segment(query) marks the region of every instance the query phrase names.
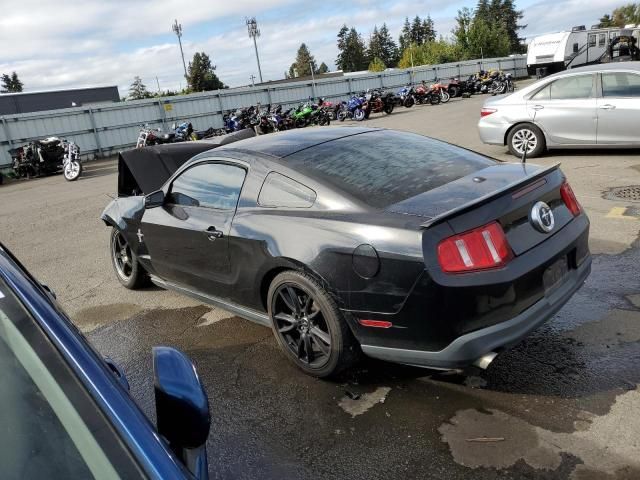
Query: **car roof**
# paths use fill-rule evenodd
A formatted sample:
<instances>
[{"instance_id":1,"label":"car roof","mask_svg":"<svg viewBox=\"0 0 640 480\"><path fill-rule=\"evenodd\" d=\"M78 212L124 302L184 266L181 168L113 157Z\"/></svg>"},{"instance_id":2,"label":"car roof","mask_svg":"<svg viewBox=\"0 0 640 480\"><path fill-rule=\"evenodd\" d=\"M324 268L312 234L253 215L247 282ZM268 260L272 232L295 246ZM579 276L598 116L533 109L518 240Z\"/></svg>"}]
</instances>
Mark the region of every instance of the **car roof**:
<instances>
[{"instance_id":1,"label":"car roof","mask_svg":"<svg viewBox=\"0 0 640 480\"><path fill-rule=\"evenodd\" d=\"M343 127L325 127L298 129L258 136L253 138L239 141L229 145L216 148L216 153L227 151L240 151L265 154L275 157L283 158L305 149L321 144L335 140L355 135L381 130L382 129L353 126Z\"/></svg>"},{"instance_id":2,"label":"car roof","mask_svg":"<svg viewBox=\"0 0 640 480\"><path fill-rule=\"evenodd\" d=\"M595 64L581 67L573 68L556 73L545 78L557 77L570 74L585 72L594 72L614 70L623 70L636 71L640 72L640 61L630 61L628 62L615 62L600 64Z\"/></svg>"}]
</instances>

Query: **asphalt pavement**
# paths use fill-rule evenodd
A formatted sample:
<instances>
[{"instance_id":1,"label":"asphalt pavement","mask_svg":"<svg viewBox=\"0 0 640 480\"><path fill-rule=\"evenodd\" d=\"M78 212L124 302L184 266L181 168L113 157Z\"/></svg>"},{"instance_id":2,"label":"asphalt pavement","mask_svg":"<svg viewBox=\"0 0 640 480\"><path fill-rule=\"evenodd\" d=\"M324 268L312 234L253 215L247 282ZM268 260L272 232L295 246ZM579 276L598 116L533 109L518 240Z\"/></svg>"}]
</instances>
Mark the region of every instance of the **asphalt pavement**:
<instances>
[{"instance_id":1,"label":"asphalt pavement","mask_svg":"<svg viewBox=\"0 0 640 480\"><path fill-rule=\"evenodd\" d=\"M56 292L62 305L99 351L120 363L127 373L135 399L153 420L150 346L164 344L180 347L194 360L210 397L213 422L208 444L211 478L312 479L393 479L397 478L458 479L530 478L535 479L640 479L640 240L640 203L612 198L612 188L640 184L639 151L557 151L533 162L547 165L559 162L592 222L590 244L595 257L591 277L559 314L515 348L499 356L487 371L472 369L462 374L449 375L368 360L333 382L309 378L293 367L279 352L270 330L174 293L155 288L134 292L121 288L112 271L107 248L109 231L98 217L116 190L117 166L114 160L87 163L85 176L72 184L57 176L0 185L0 238L34 274ZM484 146L478 138L476 126L483 97L450 100L449 104L398 109L391 115L374 114L367 124L427 134L505 160L513 161L504 147Z\"/></svg>"}]
</instances>

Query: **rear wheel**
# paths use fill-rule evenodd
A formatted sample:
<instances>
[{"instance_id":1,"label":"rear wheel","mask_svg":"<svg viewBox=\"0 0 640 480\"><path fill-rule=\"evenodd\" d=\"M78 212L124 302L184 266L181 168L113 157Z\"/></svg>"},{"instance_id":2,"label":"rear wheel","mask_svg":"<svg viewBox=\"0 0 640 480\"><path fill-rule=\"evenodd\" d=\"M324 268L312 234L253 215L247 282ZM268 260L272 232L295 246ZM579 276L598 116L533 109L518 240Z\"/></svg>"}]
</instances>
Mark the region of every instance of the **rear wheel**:
<instances>
[{"instance_id":1,"label":"rear wheel","mask_svg":"<svg viewBox=\"0 0 640 480\"><path fill-rule=\"evenodd\" d=\"M459 97L461 94L461 89L459 86L455 85L449 85L448 90L448 92L451 98Z\"/></svg>"},{"instance_id":2,"label":"rear wheel","mask_svg":"<svg viewBox=\"0 0 640 480\"><path fill-rule=\"evenodd\" d=\"M393 112L394 108L394 103L392 102L387 102L384 107L384 111L386 114L390 114Z\"/></svg>"},{"instance_id":3,"label":"rear wheel","mask_svg":"<svg viewBox=\"0 0 640 480\"><path fill-rule=\"evenodd\" d=\"M430 97L430 101L431 105L436 105L440 103L441 102L441 98L439 94L432 94Z\"/></svg>"},{"instance_id":4,"label":"rear wheel","mask_svg":"<svg viewBox=\"0 0 640 480\"><path fill-rule=\"evenodd\" d=\"M268 308L274 334L286 357L307 374L322 378L334 375L349 367L357 360L359 351L357 344L343 316L332 297L309 275L295 271L285 271L276 276L270 286L268 294Z\"/></svg>"},{"instance_id":5,"label":"rear wheel","mask_svg":"<svg viewBox=\"0 0 640 480\"><path fill-rule=\"evenodd\" d=\"M110 240L110 248L112 264L114 268L117 278L122 285L129 289L135 290L149 284L149 278L147 273L139 263L138 259L132 251L126 239L120 230L113 228Z\"/></svg>"},{"instance_id":6,"label":"rear wheel","mask_svg":"<svg viewBox=\"0 0 640 480\"><path fill-rule=\"evenodd\" d=\"M515 156L522 157L526 145L527 157L532 158L539 156L545 151L546 147L544 136L542 132L537 126L530 124L523 124L517 126L510 131L507 138L507 143L510 153Z\"/></svg>"}]
</instances>

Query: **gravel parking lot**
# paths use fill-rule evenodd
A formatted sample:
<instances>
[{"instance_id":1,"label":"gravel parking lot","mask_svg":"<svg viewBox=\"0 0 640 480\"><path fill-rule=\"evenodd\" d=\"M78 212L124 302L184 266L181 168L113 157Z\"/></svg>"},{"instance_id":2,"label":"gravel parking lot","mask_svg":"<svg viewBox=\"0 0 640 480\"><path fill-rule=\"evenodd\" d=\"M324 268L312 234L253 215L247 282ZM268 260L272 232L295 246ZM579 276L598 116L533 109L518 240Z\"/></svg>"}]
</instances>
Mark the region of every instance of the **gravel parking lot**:
<instances>
[{"instance_id":1,"label":"gravel parking lot","mask_svg":"<svg viewBox=\"0 0 640 480\"><path fill-rule=\"evenodd\" d=\"M118 361L127 372L135 399L153 417L150 346L160 344L176 345L193 357L210 395L213 421L208 448L211 478L435 478L526 478L625 479L640 478L640 249L640 202L610 199L610 188L640 184L640 157L637 151L558 151L530 162L548 165L559 162L592 222L590 246L594 255L593 272L587 283L555 318L514 349L498 357L488 371L471 371L464 375L437 375L425 370L368 361L336 382L321 381L305 376L289 364L279 352L269 330L174 293L155 288L134 292L121 288L112 271L107 247L109 231L98 217L116 190L117 166L115 160L87 163L85 174L75 183L67 183L60 175L0 186L0 240L12 250L35 276L55 290L62 305L100 351ZM484 97L451 100L449 104L398 109L390 116L373 115L366 125L402 129L432 136L511 162L505 147L482 145L475 128Z\"/></svg>"}]
</instances>

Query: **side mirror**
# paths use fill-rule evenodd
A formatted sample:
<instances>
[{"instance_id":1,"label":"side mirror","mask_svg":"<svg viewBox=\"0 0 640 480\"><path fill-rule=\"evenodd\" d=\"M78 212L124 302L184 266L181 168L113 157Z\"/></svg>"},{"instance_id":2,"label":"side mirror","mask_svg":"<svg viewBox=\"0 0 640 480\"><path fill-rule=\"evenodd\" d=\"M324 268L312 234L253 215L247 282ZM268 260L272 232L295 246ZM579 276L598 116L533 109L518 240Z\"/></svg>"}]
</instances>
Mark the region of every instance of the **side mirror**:
<instances>
[{"instance_id":1,"label":"side mirror","mask_svg":"<svg viewBox=\"0 0 640 480\"><path fill-rule=\"evenodd\" d=\"M206 443L210 428L210 419L208 399L193 364L185 354L171 347L160 346L153 349L154 387L158 433L166 439L171 449L193 475L197 479L206 479L208 474L206 451Z\"/></svg>"},{"instance_id":2,"label":"side mirror","mask_svg":"<svg viewBox=\"0 0 640 480\"><path fill-rule=\"evenodd\" d=\"M165 200L165 196L163 190L157 190L145 196L144 204L146 209L158 207L163 205Z\"/></svg>"}]
</instances>

